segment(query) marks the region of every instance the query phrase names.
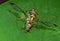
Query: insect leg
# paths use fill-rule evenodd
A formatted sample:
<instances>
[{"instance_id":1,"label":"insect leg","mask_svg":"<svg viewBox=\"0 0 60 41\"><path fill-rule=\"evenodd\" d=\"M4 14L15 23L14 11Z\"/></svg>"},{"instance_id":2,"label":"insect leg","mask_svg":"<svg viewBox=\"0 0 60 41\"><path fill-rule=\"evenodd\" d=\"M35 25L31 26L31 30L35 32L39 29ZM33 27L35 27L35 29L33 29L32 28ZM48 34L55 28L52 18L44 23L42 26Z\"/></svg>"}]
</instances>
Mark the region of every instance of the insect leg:
<instances>
[{"instance_id":1,"label":"insect leg","mask_svg":"<svg viewBox=\"0 0 60 41\"><path fill-rule=\"evenodd\" d=\"M11 5L14 10L21 12L26 16L27 16L26 11L25 11L14 3L10 2L9 4Z\"/></svg>"}]
</instances>

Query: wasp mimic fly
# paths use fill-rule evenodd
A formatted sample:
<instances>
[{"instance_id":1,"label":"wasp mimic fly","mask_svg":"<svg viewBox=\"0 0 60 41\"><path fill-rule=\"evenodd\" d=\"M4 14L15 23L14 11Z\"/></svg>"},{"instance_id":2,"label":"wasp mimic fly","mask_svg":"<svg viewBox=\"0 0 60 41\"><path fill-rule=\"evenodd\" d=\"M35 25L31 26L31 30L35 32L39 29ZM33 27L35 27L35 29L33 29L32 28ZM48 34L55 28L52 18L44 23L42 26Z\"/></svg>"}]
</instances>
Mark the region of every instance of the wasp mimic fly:
<instances>
[{"instance_id":1,"label":"wasp mimic fly","mask_svg":"<svg viewBox=\"0 0 60 41\"><path fill-rule=\"evenodd\" d=\"M24 30L27 32L29 32L36 21L37 22L41 23L49 27L53 26L57 27L57 25L56 24L45 21L42 20L37 17L39 15L35 12L37 11L33 8L28 11L29 12L24 11L24 10L14 3L11 2L9 3L11 7L15 10L23 13L26 18L26 21L24 26ZM18 20L23 19L19 17L17 13L16 15L14 14L17 18ZM15 13L10 10L8 11L13 13ZM36 26L36 28L37 28L37 27Z\"/></svg>"}]
</instances>

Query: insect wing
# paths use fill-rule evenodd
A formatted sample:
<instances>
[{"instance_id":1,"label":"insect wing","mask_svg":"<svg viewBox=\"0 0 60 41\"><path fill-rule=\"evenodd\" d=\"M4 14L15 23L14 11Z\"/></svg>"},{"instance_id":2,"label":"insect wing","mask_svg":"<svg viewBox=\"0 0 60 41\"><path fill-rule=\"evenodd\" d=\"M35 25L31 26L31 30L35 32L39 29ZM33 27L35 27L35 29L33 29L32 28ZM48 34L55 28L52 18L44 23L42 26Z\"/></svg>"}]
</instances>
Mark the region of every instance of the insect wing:
<instances>
[{"instance_id":1,"label":"insect wing","mask_svg":"<svg viewBox=\"0 0 60 41\"><path fill-rule=\"evenodd\" d=\"M57 25L56 24L45 21L44 21L40 19L36 19L36 22L39 22L49 27L53 26L57 27Z\"/></svg>"}]
</instances>

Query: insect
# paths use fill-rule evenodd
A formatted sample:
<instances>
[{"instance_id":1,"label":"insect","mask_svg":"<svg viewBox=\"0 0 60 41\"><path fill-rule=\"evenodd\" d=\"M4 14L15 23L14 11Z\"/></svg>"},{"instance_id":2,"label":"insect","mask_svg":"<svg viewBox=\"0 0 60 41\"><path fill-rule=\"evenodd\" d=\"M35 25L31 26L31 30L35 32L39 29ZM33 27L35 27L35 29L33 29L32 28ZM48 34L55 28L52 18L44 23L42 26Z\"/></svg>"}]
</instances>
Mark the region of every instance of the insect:
<instances>
[{"instance_id":1,"label":"insect","mask_svg":"<svg viewBox=\"0 0 60 41\"><path fill-rule=\"evenodd\" d=\"M30 31L31 26L32 26L34 21L37 14L36 15L35 9L31 9L29 12L27 19L26 26L25 30L28 31Z\"/></svg>"},{"instance_id":2,"label":"insect","mask_svg":"<svg viewBox=\"0 0 60 41\"><path fill-rule=\"evenodd\" d=\"M34 23L34 22L38 22L43 24L49 27L53 26L57 27L57 25L53 23L50 23L46 21L40 20L42 19L37 18L37 14L34 8L32 8L32 9L28 11L28 13L18 6L14 3L11 2L9 3L14 10L18 11L23 13L26 18L26 21L24 29L27 33L28 32L31 30L32 26ZM15 15L19 20L21 18L17 16L19 14ZM10 10L10 12L11 12L11 11ZM37 28L37 27L36 26L36 28Z\"/></svg>"}]
</instances>

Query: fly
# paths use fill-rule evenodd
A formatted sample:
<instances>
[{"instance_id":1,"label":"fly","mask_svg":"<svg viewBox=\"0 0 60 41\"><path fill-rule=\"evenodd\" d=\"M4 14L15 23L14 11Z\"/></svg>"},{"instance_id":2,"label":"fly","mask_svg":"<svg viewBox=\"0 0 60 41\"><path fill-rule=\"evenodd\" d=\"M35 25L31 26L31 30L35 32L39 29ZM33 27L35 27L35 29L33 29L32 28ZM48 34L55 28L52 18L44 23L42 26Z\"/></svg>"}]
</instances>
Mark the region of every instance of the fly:
<instances>
[{"instance_id":1,"label":"fly","mask_svg":"<svg viewBox=\"0 0 60 41\"><path fill-rule=\"evenodd\" d=\"M9 3L14 10L21 12L25 15L26 19L25 27L24 28L26 32L29 32L31 29L34 22L39 22L49 27L53 26L57 27L57 25L53 23L47 22L37 18L37 14L34 8L28 11L28 13L15 4L10 2L11 3ZM18 17L17 16L17 18L18 18Z\"/></svg>"}]
</instances>

